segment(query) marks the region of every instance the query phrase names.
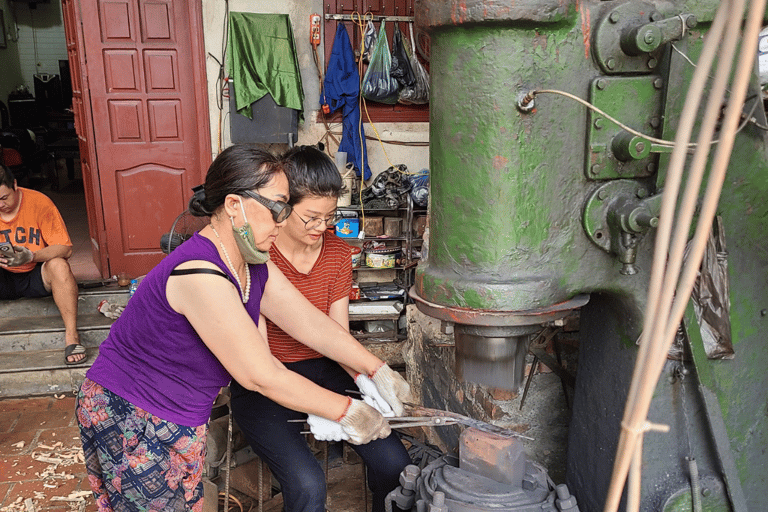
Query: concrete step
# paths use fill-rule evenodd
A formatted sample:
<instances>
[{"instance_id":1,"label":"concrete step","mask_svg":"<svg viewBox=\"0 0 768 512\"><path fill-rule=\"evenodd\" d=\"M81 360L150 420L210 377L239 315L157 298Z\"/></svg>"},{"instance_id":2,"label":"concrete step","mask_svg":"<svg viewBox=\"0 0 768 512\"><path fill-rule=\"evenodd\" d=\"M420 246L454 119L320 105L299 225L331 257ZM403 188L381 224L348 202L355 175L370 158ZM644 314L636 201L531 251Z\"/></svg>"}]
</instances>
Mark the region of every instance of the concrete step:
<instances>
[{"instance_id":1,"label":"concrete step","mask_svg":"<svg viewBox=\"0 0 768 512\"><path fill-rule=\"evenodd\" d=\"M11 301L0 301L0 398L33 396L55 393L67 393L77 390L87 371L98 353L98 347L106 338L114 321L97 312L97 305L104 299L116 304L127 304L129 292L113 285L78 291L78 331L81 342L86 348L89 358L84 364L67 366L64 360L65 334L63 322L52 298L22 299Z\"/></svg>"},{"instance_id":2,"label":"concrete step","mask_svg":"<svg viewBox=\"0 0 768 512\"><path fill-rule=\"evenodd\" d=\"M84 364L68 366L64 362L63 343L61 348L54 350L43 350L0 353L0 398L23 397L61 393L69 394L77 391L85 376L86 372L98 354L98 347L87 348L88 359Z\"/></svg>"},{"instance_id":3,"label":"concrete step","mask_svg":"<svg viewBox=\"0 0 768 512\"><path fill-rule=\"evenodd\" d=\"M0 320L15 317L60 316L52 297L43 297L45 298L29 299L25 298L7 301L0 301ZM128 289L102 287L91 290L80 290L78 297L78 313L94 313L99 303L105 299L111 302L125 304L128 300Z\"/></svg>"},{"instance_id":4,"label":"concrete step","mask_svg":"<svg viewBox=\"0 0 768 512\"><path fill-rule=\"evenodd\" d=\"M64 347L65 339L64 325L61 316L25 317L0 318L0 353L11 352L11 353L38 350L49 350ZM87 347L97 347L105 339L113 322L100 313L85 314L79 313L78 318L78 330L81 344Z\"/></svg>"}]
</instances>

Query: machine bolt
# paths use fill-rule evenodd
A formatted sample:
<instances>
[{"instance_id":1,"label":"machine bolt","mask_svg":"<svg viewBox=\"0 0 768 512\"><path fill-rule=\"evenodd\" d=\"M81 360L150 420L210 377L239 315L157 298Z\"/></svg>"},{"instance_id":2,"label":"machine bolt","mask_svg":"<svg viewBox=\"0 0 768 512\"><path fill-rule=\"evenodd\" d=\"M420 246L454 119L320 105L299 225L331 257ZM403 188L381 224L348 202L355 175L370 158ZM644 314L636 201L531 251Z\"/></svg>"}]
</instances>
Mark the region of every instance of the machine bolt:
<instances>
[{"instance_id":1,"label":"machine bolt","mask_svg":"<svg viewBox=\"0 0 768 512\"><path fill-rule=\"evenodd\" d=\"M434 505L441 506L445 504L445 497L444 493L440 491L436 491L434 495L433 496L433 500L432 502Z\"/></svg>"},{"instance_id":2,"label":"machine bolt","mask_svg":"<svg viewBox=\"0 0 768 512\"><path fill-rule=\"evenodd\" d=\"M647 65L649 69L652 69L656 67L657 65L657 60L652 58L650 60L649 58Z\"/></svg>"},{"instance_id":3,"label":"machine bolt","mask_svg":"<svg viewBox=\"0 0 768 512\"><path fill-rule=\"evenodd\" d=\"M608 58L605 63L606 67L611 70L613 70L615 67L615 59L611 58Z\"/></svg>"},{"instance_id":4,"label":"machine bolt","mask_svg":"<svg viewBox=\"0 0 768 512\"><path fill-rule=\"evenodd\" d=\"M603 120L602 118L596 118L594 122L594 127L597 129L602 129L604 125Z\"/></svg>"},{"instance_id":5,"label":"machine bolt","mask_svg":"<svg viewBox=\"0 0 768 512\"><path fill-rule=\"evenodd\" d=\"M658 117L654 117L650 119L650 124L653 129L658 128L660 125L660 120Z\"/></svg>"},{"instance_id":6,"label":"machine bolt","mask_svg":"<svg viewBox=\"0 0 768 512\"><path fill-rule=\"evenodd\" d=\"M639 154L643 152L645 148L645 143L641 141L640 141L636 143L635 148L636 152Z\"/></svg>"},{"instance_id":7,"label":"machine bolt","mask_svg":"<svg viewBox=\"0 0 768 512\"><path fill-rule=\"evenodd\" d=\"M656 11L655 11L650 14L650 20L653 21L659 21L662 17L660 13Z\"/></svg>"},{"instance_id":8,"label":"machine bolt","mask_svg":"<svg viewBox=\"0 0 768 512\"><path fill-rule=\"evenodd\" d=\"M648 190L643 187L639 187L636 192L636 196L641 199L647 197L648 195Z\"/></svg>"},{"instance_id":9,"label":"machine bolt","mask_svg":"<svg viewBox=\"0 0 768 512\"><path fill-rule=\"evenodd\" d=\"M599 164L593 164L590 168L590 174L594 175L598 175L600 173L601 167Z\"/></svg>"},{"instance_id":10,"label":"machine bolt","mask_svg":"<svg viewBox=\"0 0 768 512\"><path fill-rule=\"evenodd\" d=\"M407 465L403 471L400 475L399 481L404 491L414 491L416 486L416 481L420 473L420 469L415 465Z\"/></svg>"},{"instance_id":11,"label":"machine bolt","mask_svg":"<svg viewBox=\"0 0 768 512\"><path fill-rule=\"evenodd\" d=\"M696 27L697 25L697 19L693 16L688 16L686 19L686 26L691 29Z\"/></svg>"},{"instance_id":12,"label":"machine bolt","mask_svg":"<svg viewBox=\"0 0 768 512\"><path fill-rule=\"evenodd\" d=\"M597 194L597 196L599 200L603 200L607 197L607 193L605 189L600 189Z\"/></svg>"},{"instance_id":13,"label":"machine bolt","mask_svg":"<svg viewBox=\"0 0 768 512\"><path fill-rule=\"evenodd\" d=\"M655 89L661 89L663 86L663 81L661 78L657 78L653 80L653 85ZM650 60L649 62L649 68L650 66Z\"/></svg>"},{"instance_id":14,"label":"machine bolt","mask_svg":"<svg viewBox=\"0 0 768 512\"><path fill-rule=\"evenodd\" d=\"M649 163L646 167L646 169L648 173L651 173L655 172L656 168L655 164L651 163Z\"/></svg>"},{"instance_id":15,"label":"machine bolt","mask_svg":"<svg viewBox=\"0 0 768 512\"><path fill-rule=\"evenodd\" d=\"M604 90L607 85L606 81L603 79L598 79L596 83L596 85L597 89L602 90Z\"/></svg>"},{"instance_id":16,"label":"machine bolt","mask_svg":"<svg viewBox=\"0 0 768 512\"><path fill-rule=\"evenodd\" d=\"M609 16L609 19L611 23L617 23L620 19L620 15L617 11L613 11Z\"/></svg>"},{"instance_id":17,"label":"machine bolt","mask_svg":"<svg viewBox=\"0 0 768 512\"><path fill-rule=\"evenodd\" d=\"M534 99L535 95L535 91L529 91L524 94L520 93L518 96L517 107L520 112L527 113L533 111L535 104Z\"/></svg>"},{"instance_id":18,"label":"machine bolt","mask_svg":"<svg viewBox=\"0 0 768 512\"><path fill-rule=\"evenodd\" d=\"M650 45L650 44L654 43L655 39L653 31L649 30L644 34L645 35L643 39L645 43Z\"/></svg>"},{"instance_id":19,"label":"machine bolt","mask_svg":"<svg viewBox=\"0 0 768 512\"><path fill-rule=\"evenodd\" d=\"M709 488L705 487L706 488L702 488L701 492L704 497L708 497L711 495L711 491Z\"/></svg>"}]
</instances>

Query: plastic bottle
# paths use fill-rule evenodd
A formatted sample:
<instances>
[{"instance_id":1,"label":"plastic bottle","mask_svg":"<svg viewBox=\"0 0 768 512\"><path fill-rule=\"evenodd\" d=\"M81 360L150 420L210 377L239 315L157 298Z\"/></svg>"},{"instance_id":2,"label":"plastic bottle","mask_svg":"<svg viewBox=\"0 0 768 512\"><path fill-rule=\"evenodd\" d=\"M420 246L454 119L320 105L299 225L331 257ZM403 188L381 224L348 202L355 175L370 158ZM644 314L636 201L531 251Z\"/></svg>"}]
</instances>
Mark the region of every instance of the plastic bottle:
<instances>
[{"instance_id":1,"label":"plastic bottle","mask_svg":"<svg viewBox=\"0 0 768 512\"><path fill-rule=\"evenodd\" d=\"M136 291L138 287L138 280L136 279L132 279L130 283L129 294L129 299L133 296Z\"/></svg>"}]
</instances>

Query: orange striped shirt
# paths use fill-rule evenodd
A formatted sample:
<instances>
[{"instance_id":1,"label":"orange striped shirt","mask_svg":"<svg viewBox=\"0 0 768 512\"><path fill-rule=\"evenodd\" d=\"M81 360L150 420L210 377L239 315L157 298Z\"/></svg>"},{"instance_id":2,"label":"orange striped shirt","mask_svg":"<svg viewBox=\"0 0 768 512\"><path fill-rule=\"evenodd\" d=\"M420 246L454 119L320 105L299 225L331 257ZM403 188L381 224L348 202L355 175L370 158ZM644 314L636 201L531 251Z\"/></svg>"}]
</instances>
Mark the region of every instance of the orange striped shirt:
<instances>
[{"instance_id":1,"label":"orange striped shirt","mask_svg":"<svg viewBox=\"0 0 768 512\"><path fill-rule=\"evenodd\" d=\"M334 234L327 231L324 235L323 245L319 256L309 274L301 273L284 257L274 243L270 251L270 258L295 287L315 306L327 315L333 303L349 295L352 281L351 251L349 245ZM268 341L272 354L283 363L300 361L322 357L322 355L291 337L267 319Z\"/></svg>"}]
</instances>

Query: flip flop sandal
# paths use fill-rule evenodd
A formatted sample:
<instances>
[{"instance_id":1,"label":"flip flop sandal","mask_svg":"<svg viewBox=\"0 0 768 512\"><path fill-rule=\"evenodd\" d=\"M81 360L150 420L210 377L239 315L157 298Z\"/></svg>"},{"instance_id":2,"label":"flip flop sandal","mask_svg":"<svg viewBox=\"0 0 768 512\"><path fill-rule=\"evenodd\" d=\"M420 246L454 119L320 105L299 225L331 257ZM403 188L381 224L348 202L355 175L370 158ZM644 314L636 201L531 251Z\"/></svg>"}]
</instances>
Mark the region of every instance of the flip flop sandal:
<instances>
[{"instance_id":1,"label":"flip flop sandal","mask_svg":"<svg viewBox=\"0 0 768 512\"><path fill-rule=\"evenodd\" d=\"M77 361L69 361L68 357L72 355L86 354L86 350L84 346L78 343L65 346L65 353L64 360L67 365L79 365L85 363L88 359L87 354L84 358Z\"/></svg>"}]
</instances>

